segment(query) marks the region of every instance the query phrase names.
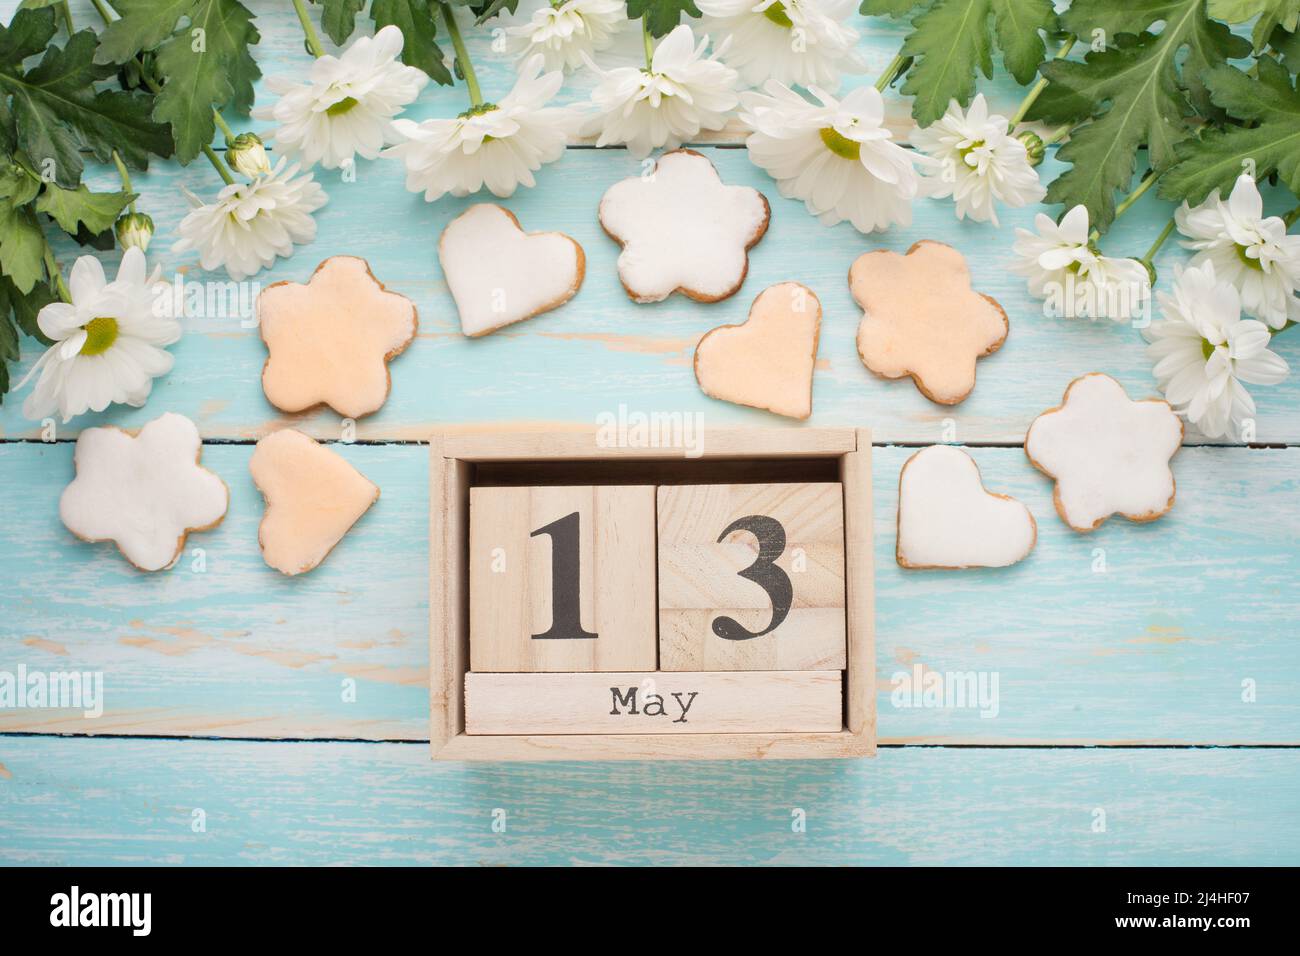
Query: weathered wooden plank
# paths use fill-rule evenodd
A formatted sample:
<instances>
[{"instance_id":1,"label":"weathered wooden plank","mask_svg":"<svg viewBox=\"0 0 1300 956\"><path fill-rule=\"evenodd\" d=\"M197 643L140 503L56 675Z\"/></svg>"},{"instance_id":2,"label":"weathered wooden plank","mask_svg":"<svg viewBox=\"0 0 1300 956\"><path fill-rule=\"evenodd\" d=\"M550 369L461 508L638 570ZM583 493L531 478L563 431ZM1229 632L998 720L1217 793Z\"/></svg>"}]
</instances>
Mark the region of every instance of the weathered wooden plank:
<instances>
[{"instance_id":1,"label":"weathered wooden plank","mask_svg":"<svg viewBox=\"0 0 1300 956\"><path fill-rule=\"evenodd\" d=\"M232 491L228 515L218 529L189 537L186 554L172 571L145 574L131 569L111 544L89 545L75 540L58 519L58 496L71 475L73 444L0 444L0 471L5 489L0 520L6 542L0 588L0 671L102 671L105 714L94 720L64 709L0 709L0 730L287 737L364 737L382 739L427 739L428 528L427 449L417 446L331 446L382 488L381 498L316 570L288 579L263 563L256 538L263 504L248 472L249 445L206 445L202 463L222 477ZM196 574L194 548L202 549L205 570Z\"/></svg>"},{"instance_id":2,"label":"weathered wooden plank","mask_svg":"<svg viewBox=\"0 0 1300 956\"><path fill-rule=\"evenodd\" d=\"M0 738L0 862L8 864L408 864L832 864L1279 865L1300 863L1300 754L1292 750L1081 750L885 749L874 760L670 763L434 764L423 745ZM199 810L206 829L193 831ZM805 833L791 826L802 817Z\"/></svg>"},{"instance_id":3,"label":"weathered wooden plank","mask_svg":"<svg viewBox=\"0 0 1300 956\"><path fill-rule=\"evenodd\" d=\"M1067 382L1088 371L1105 371L1120 380L1134 397L1154 394L1154 382L1139 332L1127 326L1048 318L1017 276L1007 273L1014 227L1028 227L1039 207L1005 213L1002 226L955 222L950 202L919 200L913 226L866 238L846 223L828 229L778 192L742 149L707 149L726 180L760 187L772 203L772 228L751 253L749 277L738 295L713 305L677 297L641 307L629 301L616 276L617 245L600 231L594 210L605 187L640 169L624 151L574 150L539 174L539 188L522 191L506 203L528 229L561 229L583 244L587 257L587 281L573 301L554 312L475 341L463 337L434 252L439 231L471 201L447 199L431 205L405 191L400 171L385 160L363 165L358 183L341 184L326 174L331 202L318 213L318 240L229 294L250 306L260 285L286 279L301 281L329 254L367 256L380 280L417 302L420 336L391 366L393 390L384 408L357 424L358 438L424 438L436 427L489 423L499 427L594 426L602 413L696 413L702 426L781 426L773 415L706 398L690 371L695 342L711 327L743 321L754 296L773 283L796 278L816 291L825 309L811 426L872 426L876 441L925 442L939 440L1019 442L1035 415L1058 404ZM908 381L883 381L864 369L854 342L860 313L848 291L846 270L859 253L877 246L902 251L921 238L940 238L966 253L979 290L997 297L1010 315L1011 331L1004 348L981 363L979 382L971 397L955 408L932 404ZM136 426L166 407L192 416L206 438L255 438L285 420L318 437L341 438L340 417L327 410L287 417L266 403L259 380L266 349L236 308L233 314L186 318L173 373L157 382L147 407L80 416L60 434L105 421ZM193 255L172 254L185 204L180 185L211 195L218 184L210 170L162 165L138 180L160 229L149 252L170 277L183 268L186 284L204 279ZM1258 442L1300 442L1300 374L1278 386L1256 389ZM1172 208L1147 194L1103 242L1112 254L1140 254ZM22 393L12 394L0 409L0 437L35 437L40 427L20 414ZM1300 367L1300 334L1279 335L1275 348L1294 365ZM1185 254L1171 241L1158 261L1166 282ZM223 272L201 288L219 311L225 290ZM19 377L39 353L34 340L24 339ZM1283 189L1265 188L1270 210L1286 205ZM60 243L59 259L67 265L76 250ZM1045 174L1060 167L1048 159Z\"/></svg>"},{"instance_id":4,"label":"weathered wooden plank","mask_svg":"<svg viewBox=\"0 0 1300 956\"><path fill-rule=\"evenodd\" d=\"M1300 668L1294 650L1295 621L1300 618L1294 582L1300 569L1300 449L1185 449L1173 459L1179 494L1171 514L1146 526L1114 519L1088 537L1069 531L1051 509L1051 483L1032 469L1019 449L974 448L987 488L1023 499L1039 520L1039 543L1027 561L1008 569L959 572L902 570L894 560L897 472L913 449L880 446L873 451L878 733L882 741L1033 742L1300 743ZM262 564L255 540L262 504L245 471L249 446L207 446L204 461L231 483L231 511L219 529L191 540L207 550L208 572L194 575L186 564L149 578L127 568L110 547L76 543L57 521L57 496L71 473L71 445L0 444L0 479L15 492L0 498L6 545L0 564L0 668L104 670L108 712L96 721L48 711L0 711L0 730L427 739L427 449L415 446L334 446L384 489L381 500L319 569L297 580L286 580ZM997 676L997 717L980 717L981 707L894 706L892 678L926 672L984 675L988 692ZM340 703L341 679L357 677L358 702Z\"/></svg>"}]
</instances>

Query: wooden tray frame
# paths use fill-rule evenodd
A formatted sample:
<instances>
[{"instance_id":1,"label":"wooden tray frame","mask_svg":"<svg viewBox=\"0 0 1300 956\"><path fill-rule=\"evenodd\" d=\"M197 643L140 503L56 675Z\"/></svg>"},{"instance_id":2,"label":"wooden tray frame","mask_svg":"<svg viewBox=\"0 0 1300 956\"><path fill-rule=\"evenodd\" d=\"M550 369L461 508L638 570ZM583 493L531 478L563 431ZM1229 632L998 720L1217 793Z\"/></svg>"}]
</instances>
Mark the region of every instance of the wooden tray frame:
<instances>
[{"instance_id":1,"label":"wooden tray frame","mask_svg":"<svg viewBox=\"0 0 1300 956\"><path fill-rule=\"evenodd\" d=\"M434 760L493 761L696 759L797 759L875 756L876 720L874 684L874 584L870 431L863 429L770 428L766 429L704 429L700 458L686 458L681 448L611 448L598 446L596 429L579 431L533 432L480 431L434 435L430 443L430 668L431 750ZM646 462L645 473L662 473L665 467L690 468L681 462L703 462L742 471L745 459L764 461L769 467L800 466L802 460L836 468L844 490L847 659L843 685L844 727L836 733L466 735L464 728L464 676L468 667L468 498L480 472L536 465L579 474L593 485L635 462ZM572 475L562 479L553 476L542 481L578 483ZM662 483L663 479L643 477L641 483Z\"/></svg>"}]
</instances>

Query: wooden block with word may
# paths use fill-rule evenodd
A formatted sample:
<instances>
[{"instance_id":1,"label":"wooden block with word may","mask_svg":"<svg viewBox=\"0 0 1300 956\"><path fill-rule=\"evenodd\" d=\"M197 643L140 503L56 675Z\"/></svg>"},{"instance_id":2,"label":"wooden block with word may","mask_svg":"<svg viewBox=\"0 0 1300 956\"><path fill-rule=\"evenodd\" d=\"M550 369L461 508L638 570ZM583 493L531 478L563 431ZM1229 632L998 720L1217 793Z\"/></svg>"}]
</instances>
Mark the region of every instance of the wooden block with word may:
<instances>
[{"instance_id":1,"label":"wooden block with word may","mask_svg":"<svg viewBox=\"0 0 1300 956\"><path fill-rule=\"evenodd\" d=\"M658 489L658 584L660 669L665 671L778 670L830 670L844 668L846 660L843 487L838 483L792 483L664 486Z\"/></svg>"},{"instance_id":2,"label":"wooden block with word may","mask_svg":"<svg viewBox=\"0 0 1300 956\"><path fill-rule=\"evenodd\" d=\"M470 494L470 668L484 672L609 671L652 669L656 666L655 615L654 487L648 486L546 486L542 487L474 487Z\"/></svg>"},{"instance_id":3,"label":"wooden block with word may","mask_svg":"<svg viewBox=\"0 0 1300 956\"><path fill-rule=\"evenodd\" d=\"M837 671L766 671L762 672L665 672L518 674L466 673L465 678L465 730L471 735L542 734L641 734L839 732L842 728L841 674Z\"/></svg>"}]
</instances>

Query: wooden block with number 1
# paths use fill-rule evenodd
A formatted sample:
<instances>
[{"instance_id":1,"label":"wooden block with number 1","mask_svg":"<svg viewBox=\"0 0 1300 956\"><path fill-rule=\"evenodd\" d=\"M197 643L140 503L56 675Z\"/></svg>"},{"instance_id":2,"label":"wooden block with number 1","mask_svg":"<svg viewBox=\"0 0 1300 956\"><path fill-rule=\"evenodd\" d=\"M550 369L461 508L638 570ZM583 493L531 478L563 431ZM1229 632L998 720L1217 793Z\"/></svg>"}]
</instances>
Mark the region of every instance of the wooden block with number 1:
<instances>
[{"instance_id":1,"label":"wooden block with number 1","mask_svg":"<svg viewBox=\"0 0 1300 956\"><path fill-rule=\"evenodd\" d=\"M470 669L475 672L618 671L654 670L657 660L655 622L655 489L650 486L543 486L539 487L474 487L470 494Z\"/></svg>"},{"instance_id":2,"label":"wooden block with number 1","mask_svg":"<svg viewBox=\"0 0 1300 956\"><path fill-rule=\"evenodd\" d=\"M657 508L660 669L665 671L794 670L839 670L846 666L844 515L843 492L840 483L823 483L686 485L659 487Z\"/></svg>"}]
</instances>

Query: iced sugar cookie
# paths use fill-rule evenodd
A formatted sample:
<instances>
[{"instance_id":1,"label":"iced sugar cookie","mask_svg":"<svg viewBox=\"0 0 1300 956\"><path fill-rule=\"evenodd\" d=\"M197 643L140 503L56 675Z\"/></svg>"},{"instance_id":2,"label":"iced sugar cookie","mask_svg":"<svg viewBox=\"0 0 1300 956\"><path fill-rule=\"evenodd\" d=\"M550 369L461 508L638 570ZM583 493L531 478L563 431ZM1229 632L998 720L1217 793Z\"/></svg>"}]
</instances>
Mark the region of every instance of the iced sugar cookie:
<instances>
[{"instance_id":1,"label":"iced sugar cookie","mask_svg":"<svg viewBox=\"0 0 1300 956\"><path fill-rule=\"evenodd\" d=\"M1054 502L1059 515L1074 531L1091 532L1116 512L1137 523L1156 520L1172 508L1175 497L1175 480L1168 463L1183 440L1183 424L1166 401L1158 399L1130 400L1119 382L1102 373L1089 373L1069 383L1060 406L1043 413L1033 421L1025 438L1025 453L1036 468L1056 480Z\"/></svg>"},{"instance_id":2,"label":"iced sugar cookie","mask_svg":"<svg viewBox=\"0 0 1300 956\"><path fill-rule=\"evenodd\" d=\"M917 451L904 465L900 473L896 559L905 568L946 568L1003 567L1019 562L1031 552L1036 542L1036 521L1025 505L1009 496L988 492L983 486L978 466L966 452L952 446L936 445Z\"/></svg>"},{"instance_id":3,"label":"iced sugar cookie","mask_svg":"<svg viewBox=\"0 0 1300 956\"><path fill-rule=\"evenodd\" d=\"M747 273L748 250L764 236L771 215L766 198L754 188L724 184L710 161L696 151L681 149L661 155L652 173L631 177L613 185L604 195L599 206L599 219L604 231L624 247L618 259L618 275L628 295L638 303L661 301L676 291L698 301L715 302L737 293Z\"/></svg>"},{"instance_id":4,"label":"iced sugar cookie","mask_svg":"<svg viewBox=\"0 0 1300 956\"><path fill-rule=\"evenodd\" d=\"M883 249L861 255L850 268L849 283L853 296L865 313L858 332L858 352L865 365L876 374L892 379L910 376L923 394L935 403L950 405L964 401L976 384L976 360L995 352L1004 343L1010 326L1005 312L995 300L972 290L969 270L962 254L948 245L927 239L914 244L904 256Z\"/></svg>"},{"instance_id":5,"label":"iced sugar cookie","mask_svg":"<svg viewBox=\"0 0 1300 956\"><path fill-rule=\"evenodd\" d=\"M798 282L786 282L765 289L755 300L744 324L719 326L704 335L697 346L694 362L695 374L703 392L712 397L798 419L807 419L812 412L812 383L818 345L821 310L820 302L813 292Z\"/></svg>"},{"instance_id":6,"label":"iced sugar cookie","mask_svg":"<svg viewBox=\"0 0 1300 956\"><path fill-rule=\"evenodd\" d=\"M259 541L266 564L290 576L313 570L379 497L380 489L335 452L295 429L282 429L259 440L249 463L252 479L266 501L265 513L259 528Z\"/></svg>"},{"instance_id":7,"label":"iced sugar cookie","mask_svg":"<svg viewBox=\"0 0 1300 956\"><path fill-rule=\"evenodd\" d=\"M418 322L415 306L408 298L389 291L375 279L364 259L337 255L322 262L307 283L277 282L263 290L257 298L257 315L262 338L269 352L261 377L267 401L284 412L299 412L324 403L345 417L358 418L373 413L385 403L391 385L387 363L407 347L416 333Z\"/></svg>"},{"instance_id":8,"label":"iced sugar cookie","mask_svg":"<svg viewBox=\"0 0 1300 956\"><path fill-rule=\"evenodd\" d=\"M476 204L449 223L439 240L439 259L460 317L462 332L469 337L481 336L496 329L559 307L575 295L584 279L585 257L582 247L572 238L557 232L525 233L512 212L493 204Z\"/></svg>"},{"instance_id":9,"label":"iced sugar cookie","mask_svg":"<svg viewBox=\"0 0 1300 956\"><path fill-rule=\"evenodd\" d=\"M188 533L211 529L221 522L228 508L229 492L222 479L198 464L202 449L198 431L191 419L167 412L133 434L111 426L85 429L79 436L74 454L75 478L65 489L60 500L60 517L67 528L77 537L92 542L112 540L128 561L142 571L156 571L172 567L183 550Z\"/></svg>"}]
</instances>

